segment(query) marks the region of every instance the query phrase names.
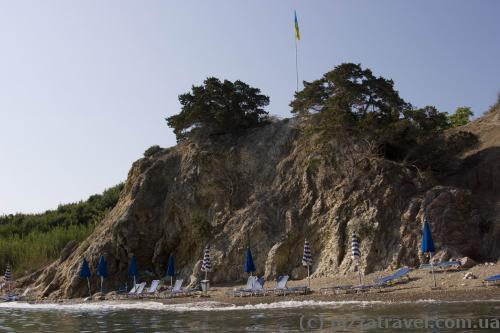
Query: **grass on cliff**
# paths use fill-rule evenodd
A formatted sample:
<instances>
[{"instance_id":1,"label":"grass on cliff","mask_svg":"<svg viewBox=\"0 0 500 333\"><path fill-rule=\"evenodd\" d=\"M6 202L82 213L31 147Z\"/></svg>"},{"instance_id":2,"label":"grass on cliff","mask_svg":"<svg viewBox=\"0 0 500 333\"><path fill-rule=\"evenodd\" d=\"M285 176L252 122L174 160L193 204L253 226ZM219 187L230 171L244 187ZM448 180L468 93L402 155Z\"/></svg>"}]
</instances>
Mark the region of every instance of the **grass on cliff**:
<instances>
[{"instance_id":1,"label":"grass on cliff","mask_svg":"<svg viewBox=\"0 0 500 333\"><path fill-rule=\"evenodd\" d=\"M70 240L81 242L93 231L95 227L116 204L123 184L116 186L106 190L101 194L94 195L82 202L60 205L56 210L50 210L40 214L15 214L0 216L0 272L3 276L6 264L12 264L15 278L34 271L51 262L59 256L61 251Z\"/></svg>"}]
</instances>

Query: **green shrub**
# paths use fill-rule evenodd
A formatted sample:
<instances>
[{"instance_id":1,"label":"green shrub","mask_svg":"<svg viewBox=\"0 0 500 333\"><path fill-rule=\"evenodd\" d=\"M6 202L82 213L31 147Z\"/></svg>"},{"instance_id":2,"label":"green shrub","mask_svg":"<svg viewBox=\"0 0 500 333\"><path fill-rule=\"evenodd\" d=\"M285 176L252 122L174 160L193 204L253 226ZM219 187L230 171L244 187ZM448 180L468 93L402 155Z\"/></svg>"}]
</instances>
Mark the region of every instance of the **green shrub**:
<instances>
[{"instance_id":1,"label":"green shrub","mask_svg":"<svg viewBox=\"0 0 500 333\"><path fill-rule=\"evenodd\" d=\"M197 245L197 246L202 247L210 240L212 232L212 227L210 223L206 217L200 213L194 213L191 218L192 234L193 239Z\"/></svg>"},{"instance_id":2,"label":"green shrub","mask_svg":"<svg viewBox=\"0 0 500 333\"><path fill-rule=\"evenodd\" d=\"M12 264L16 277L38 269L46 265L58 257L60 252L70 240L82 241L93 231L95 227L117 203L123 184L116 186L106 190L101 194L91 196L85 201L69 204L61 205L55 210L50 210L40 214L15 214L0 216L0 272L4 271L6 264Z\"/></svg>"}]
</instances>

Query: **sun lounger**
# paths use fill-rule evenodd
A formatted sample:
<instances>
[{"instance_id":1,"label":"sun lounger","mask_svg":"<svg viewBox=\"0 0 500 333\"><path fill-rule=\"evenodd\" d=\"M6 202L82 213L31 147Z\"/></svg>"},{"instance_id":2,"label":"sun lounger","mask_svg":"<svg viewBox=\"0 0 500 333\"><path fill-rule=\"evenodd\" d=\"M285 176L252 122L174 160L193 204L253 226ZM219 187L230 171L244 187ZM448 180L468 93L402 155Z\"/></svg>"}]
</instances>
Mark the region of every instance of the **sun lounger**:
<instances>
[{"instance_id":1,"label":"sun lounger","mask_svg":"<svg viewBox=\"0 0 500 333\"><path fill-rule=\"evenodd\" d=\"M233 290L232 292L228 292L227 294L231 296L237 296L241 297L248 296L255 296L260 295L262 296L266 294L266 292L264 288L265 279L263 277L259 278L255 277L250 277L247 281L247 285L245 288Z\"/></svg>"},{"instance_id":2,"label":"sun lounger","mask_svg":"<svg viewBox=\"0 0 500 333\"><path fill-rule=\"evenodd\" d=\"M500 288L500 274L498 275L496 275L485 278L482 282L483 286L499 286Z\"/></svg>"},{"instance_id":3,"label":"sun lounger","mask_svg":"<svg viewBox=\"0 0 500 333\"><path fill-rule=\"evenodd\" d=\"M8 294L0 297L0 300L6 302L17 301L18 299L18 294Z\"/></svg>"},{"instance_id":4,"label":"sun lounger","mask_svg":"<svg viewBox=\"0 0 500 333\"><path fill-rule=\"evenodd\" d=\"M253 288L255 281L258 278L255 276L249 276L247 280L246 286L243 288L235 289L232 291L230 291L226 292L226 295L231 296L241 296L240 293L246 292L250 292Z\"/></svg>"},{"instance_id":5,"label":"sun lounger","mask_svg":"<svg viewBox=\"0 0 500 333\"><path fill-rule=\"evenodd\" d=\"M289 278L288 274L283 276L278 276L277 281L276 279L276 284L275 288L269 289L265 292L272 294L283 294L286 289L287 289L286 284Z\"/></svg>"},{"instance_id":6,"label":"sun lounger","mask_svg":"<svg viewBox=\"0 0 500 333\"><path fill-rule=\"evenodd\" d=\"M462 265L460 261L449 261L447 262L441 262L433 264L423 264L419 266L420 269L424 269L437 268L443 270L453 269L457 269Z\"/></svg>"},{"instance_id":7,"label":"sun lounger","mask_svg":"<svg viewBox=\"0 0 500 333\"><path fill-rule=\"evenodd\" d=\"M265 289L264 288L265 281L264 277L262 277L255 280L252 291L251 290L251 295L255 296L258 295L265 295L266 293Z\"/></svg>"},{"instance_id":8,"label":"sun lounger","mask_svg":"<svg viewBox=\"0 0 500 333\"><path fill-rule=\"evenodd\" d=\"M405 279L409 279L408 273L412 272L410 268L405 267L398 270L398 271L393 274L386 277L380 278L375 280L373 286L378 287L384 287L390 285L391 285Z\"/></svg>"},{"instance_id":9,"label":"sun lounger","mask_svg":"<svg viewBox=\"0 0 500 333\"><path fill-rule=\"evenodd\" d=\"M143 293L147 296L154 295L156 292L158 288L160 281L161 280L153 280L151 283L150 287Z\"/></svg>"},{"instance_id":10,"label":"sun lounger","mask_svg":"<svg viewBox=\"0 0 500 333\"><path fill-rule=\"evenodd\" d=\"M188 288L182 288L182 285L184 280L182 279L177 279L174 285L171 290L167 293L167 296L173 297L182 296L190 296L193 292L197 291L196 289Z\"/></svg>"},{"instance_id":11,"label":"sun lounger","mask_svg":"<svg viewBox=\"0 0 500 333\"><path fill-rule=\"evenodd\" d=\"M128 295L132 295L136 293L137 287L140 285L138 284L134 284L134 285L128 293Z\"/></svg>"},{"instance_id":12,"label":"sun lounger","mask_svg":"<svg viewBox=\"0 0 500 333\"><path fill-rule=\"evenodd\" d=\"M332 286L320 288L320 293L323 294L338 294L342 292L347 292L352 289L353 285L335 285L337 286Z\"/></svg>"},{"instance_id":13,"label":"sun lounger","mask_svg":"<svg viewBox=\"0 0 500 333\"><path fill-rule=\"evenodd\" d=\"M144 282L139 284L136 290L135 295L140 295L142 294L144 289L146 285L146 282Z\"/></svg>"},{"instance_id":14,"label":"sun lounger","mask_svg":"<svg viewBox=\"0 0 500 333\"><path fill-rule=\"evenodd\" d=\"M121 286L116 290L116 293L120 295L125 294L128 292L128 288L127 284L125 284Z\"/></svg>"}]
</instances>

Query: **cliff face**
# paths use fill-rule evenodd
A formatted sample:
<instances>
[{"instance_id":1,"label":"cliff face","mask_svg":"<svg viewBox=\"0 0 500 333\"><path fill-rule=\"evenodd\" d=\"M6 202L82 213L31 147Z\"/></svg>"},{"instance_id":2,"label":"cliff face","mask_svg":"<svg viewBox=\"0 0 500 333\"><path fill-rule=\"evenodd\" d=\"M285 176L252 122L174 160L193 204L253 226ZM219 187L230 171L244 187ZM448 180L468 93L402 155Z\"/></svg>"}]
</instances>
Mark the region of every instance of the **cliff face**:
<instances>
[{"instance_id":1,"label":"cliff face","mask_svg":"<svg viewBox=\"0 0 500 333\"><path fill-rule=\"evenodd\" d=\"M499 209L500 139L490 139L478 150L466 157L459 171L449 179L439 182L420 174L418 170L385 160L366 156L351 162L355 153L335 150L327 157L317 148L314 139L305 135L295 120L284 120L251 131L239 138L217 137L217 144L184 142L172 148L161 150L134 163L118 204L90 237L79 246L70 244L58 260L48 267L32 283L39 295L52 298L81 296L86 294L86 282L77 276L83 255L88 259L92 268L96 267L100 255L106 255L110 275L106 282L109 290L126 281L129 258L135 254L140 270L158 277L164 276L169 253L174 253L178 275L195 280L198 276L203 247L210 244L214 270L209 277L214 283L245 278L242 268L245 247L250 244L258 273L271 278L279 274L289 274L294 278L301 278L307 273L301 265L304 237L310 241L314 260L312 276L330 275L351 270L350 237L354 230L360 235L363 270L367 272L405 265L416 266L423 260L419 251L420 234L424 212L430 220L436 246L441 250L440 257L469 256L477 260L496 260L499 254L500 222L492 209ZM500 124L497 115L487 122L493 136L500 133ZM97 277L92 282L97 291ZM488 202L483 201L480 196L487 196Z\"/></svg>"}]
</instances>

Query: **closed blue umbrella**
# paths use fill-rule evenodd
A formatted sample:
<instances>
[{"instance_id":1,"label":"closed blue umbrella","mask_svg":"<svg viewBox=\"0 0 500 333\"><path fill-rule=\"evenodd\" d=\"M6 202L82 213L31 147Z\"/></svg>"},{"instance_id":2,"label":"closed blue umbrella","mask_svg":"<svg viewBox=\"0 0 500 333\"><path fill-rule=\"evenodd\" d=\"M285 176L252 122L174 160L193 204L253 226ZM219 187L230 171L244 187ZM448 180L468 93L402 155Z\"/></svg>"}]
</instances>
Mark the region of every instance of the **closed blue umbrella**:
<instances>
[{"instance_id":1,"label":"closed blue umbrella","mask_svg":"<svg viewBox=\"0 0 500 333\"><path fill-rule=\"evenodd\" d=\"M79 276L82 278L86 278L88 283L89 294L91 295L90 280L91 273L89 265L85 257L83 260L80 270Z\"/></svg>"},{"instance_id":2,"label":"closed blue umbrella","mask_svg":"<svg viewBox=\"0 0 500 333\"><path fill-rule=\"evenodd\" d=\"M104 257L105 256L101 256L99 262L97 271L97 275L100 276L101 284L101 294L103 290L103 281L105 277L106 279L108 275L107 270L107 263Z\"/></svg>"},{"instance_id":3,"label":"closed blue umbrella","mask_svg":"<svg viewBox=\"0 0 500 333\"><path fill-rule=\"evenodd\" d=\"M251 276L253 271L254 273L256 270L253 260L252 255L250 248L251 247L247 247L246 254L246 256L244 266L244 272L249 273L250 273Z\"/></svg>"},{"instance_id":4,"label":"closed blue umbrella","mask_svg":"<svg viewBox=\"0 0 500 333\"><path fill-rule=\"evenodd\" d=\"M134 281L134 287L136 284L136 279L138 276L138 272L137 263L135 255L132 257L129 265L128 274L129 277L133 277Z\"/></svg>"},{"instance_id":5,"label":"closed blue umbrella","mask_svg":"<svg viewBox=\"0 0 500 333\"><path fill-rule=\"evenodd\" d=\"M427 220L425 220L423 230L422 232L421 249L424 254L429 253L430 260L432 273L434 281L434 286L436 287L437 285L434 273L432 260L432 256L435 251L434 243L432 237L430 228L429 224Z\"/></svg>"},{"instance_id":6,"label":"closed blue umbrella","mask_svg":"<svg viewBox=\"0 0 500 333\"><path fill-rule=\"evenodd\" d=\"M171 280L171 286L173 286L173 278L175 275L175 271L174 256L171 254L169 257L168 262L166 274L168 276L170 276Z\"/></svg>"}]
</instances>

